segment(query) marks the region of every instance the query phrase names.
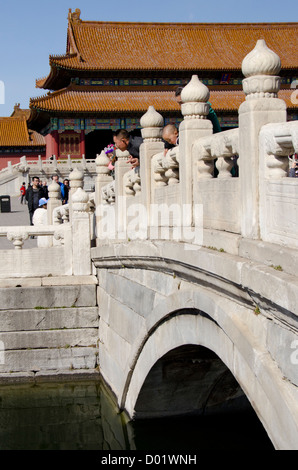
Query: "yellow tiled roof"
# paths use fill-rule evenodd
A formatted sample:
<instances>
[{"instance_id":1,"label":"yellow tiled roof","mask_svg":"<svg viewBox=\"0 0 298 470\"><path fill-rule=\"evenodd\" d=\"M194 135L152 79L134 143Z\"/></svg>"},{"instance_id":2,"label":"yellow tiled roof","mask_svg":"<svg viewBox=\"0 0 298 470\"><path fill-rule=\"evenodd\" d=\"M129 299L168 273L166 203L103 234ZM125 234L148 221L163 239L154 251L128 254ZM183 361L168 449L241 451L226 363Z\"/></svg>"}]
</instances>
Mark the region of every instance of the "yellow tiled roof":
<instances>
[{"instance_id":1,"label":"yellow tiled roof","mask_svg":"<svg viewBox=\"0 0 298 470\"><path fill-rule=\"evenodd\" d=\"M45 146L45 140L43 136L34 131L28 130L27 125L26 118L6 117L0 117L0 146L6 147L7 146L19 146L23 147L32 146Z\"/></svg>"},{"instance_id":2,"label":"yellow tiled roof","mask_svg":"<svg viewBox=\"0 0 298 470\"><path fill-rule=\"evenodd\" d=\"M171 112L179 111L180 107L175 100L173 91L80 91L79 87L71 86L70 87L30 100L30 108L51 112L88 113L113 113L146 112L151 104L158 112ZM220 111L236 111L245 99L244 91L240 90L220 91L210 90L210 99L213 109ZM278 96L286 101L287 107L294 108L290 100L290 96L293 90L281 90Z\"/></svg>"},{"instance_id":3,"label":"yellow tiled roof","mask_svg":"<svg viewBox=\"0 0 298 470\"><path fill-rule=\"evenodd\" d=\"M298 23L163 23L140 23L98 22L84 21L70 13L68 29L68 47L65 55L50 57L50 64L68 69L85 70L168 70L174 71L193 70L240 70L243 59L256 45L257 40L264 39L268 47L278 54L281 60L282 68L287 69L297 68L297 55L292 52L298 50Z\"/></svg>"}]
</instances>

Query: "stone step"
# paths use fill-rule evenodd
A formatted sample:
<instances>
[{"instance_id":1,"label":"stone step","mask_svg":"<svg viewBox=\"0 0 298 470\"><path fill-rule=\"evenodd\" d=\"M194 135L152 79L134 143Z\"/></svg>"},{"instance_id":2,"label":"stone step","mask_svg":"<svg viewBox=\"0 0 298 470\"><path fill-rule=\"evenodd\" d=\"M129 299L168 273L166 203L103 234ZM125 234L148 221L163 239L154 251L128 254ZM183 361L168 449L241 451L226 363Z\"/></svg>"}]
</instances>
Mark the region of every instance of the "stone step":
<instances>
[{"instance_id":1,"label":"stone step","mask_svg":"<svg viewBox=\"0 0 298 470\"><path fill-rule=\"evenodd\" d=\"M4 287L0 288L0 310L43 308L72 307L92 307L96 306L96 285L68 285L29 287Z\"/></svg>"},{"instance_id":2,"label":"stone step","mask_svg":"<svg viewBox=\"0 0 298 470\"><path fill-rule=\"evenodd\" d=\"M51 371L54 373L58 371L69 370L94 370L97 366L97 348L93 347L74 347L72 348L45 349L14 350L4 351L4 363L0 363L0 374L21 372L23 375L31 372L40 372Z\"/></svg>"},{"instance_id":3,"label":"stone step","mask_svg":"<svg viewBox=\"0 0 298 470\"><path fill-rule=\"evenodd\" d=\"M99 315L98 311L98 307L63 307L54 309L48 308L40 308L39 307L32 309L0 310L0 334L4 332L19 331L34 331L60 329L93 328L98 328Z\"/></svg>"},{"instance_id":4,"label":"stone step","mask_svg":"<svg viewBox=\"0 0 298 470\"><path fill-rule=\"evenodd\" d=\"M9 350L43 349L79 347L96 347L98 342L98 328L80 328L76 329L68 329L41 331L24 331L8 332L4 333L0 332L0 340L4 346L5 353Z\"/></svg>"}]
</instances>

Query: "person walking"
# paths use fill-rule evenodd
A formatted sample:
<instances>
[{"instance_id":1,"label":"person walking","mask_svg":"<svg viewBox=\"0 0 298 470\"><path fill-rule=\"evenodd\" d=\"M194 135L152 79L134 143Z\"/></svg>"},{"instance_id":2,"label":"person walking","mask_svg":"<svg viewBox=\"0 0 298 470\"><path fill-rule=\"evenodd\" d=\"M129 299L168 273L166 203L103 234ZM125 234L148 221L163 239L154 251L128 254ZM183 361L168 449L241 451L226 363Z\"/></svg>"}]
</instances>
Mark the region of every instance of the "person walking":
<instances>
[{"instance_id":1,"label":"person walking","mask_svg":"<svg viewBox=\"0 0 298 470\"><path fill-rule=\"evenodd\" d=\"M20 203L22 204L26 204L26 197L25 199L26 193L26 189L25 182L23 182L21 187L20 190L21 195L20 198Z\"/></svg>"},{"instance_id":2,"label":"person walking","mask_svg":"<svg viewBox=\"0 0 298 470\"><path fill-rule=\"evenodd\" d=\"M33 215L35 211L39 206L39 200L44 197L45 197L45 193L43 189L40 185L40 182L39 177L35 176L32 179L32 185L28 187L27 191L26 192L26 199L28 203L28 209L29 213L30 225L33 225Z\"/></svg>"}]
</instances>

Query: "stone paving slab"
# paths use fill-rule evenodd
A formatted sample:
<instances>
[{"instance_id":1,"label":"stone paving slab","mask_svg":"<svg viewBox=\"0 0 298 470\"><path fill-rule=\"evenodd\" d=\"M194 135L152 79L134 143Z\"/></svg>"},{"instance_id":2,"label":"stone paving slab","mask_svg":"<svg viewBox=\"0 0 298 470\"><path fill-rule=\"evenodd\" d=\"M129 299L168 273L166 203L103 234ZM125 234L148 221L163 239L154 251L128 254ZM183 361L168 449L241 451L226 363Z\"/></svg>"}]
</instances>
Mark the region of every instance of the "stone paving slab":
<instances>
[{"instance_id":1,"label":"stone paving slab","mask_svg":"<svg viewBox=\"0 0 298 470\"><path fill-rule=\"evenodd\" d=\"M30 225L29 213L27 204L21 204L19 198L20 197L11 197L11 212L0 212L0 226L26 226ZM5 238L7 237L0 237L0 249L15 249L14 244ZM24 242L23 249L37 247L37 239L29 239Z\"/></svg>"}]
</instances>

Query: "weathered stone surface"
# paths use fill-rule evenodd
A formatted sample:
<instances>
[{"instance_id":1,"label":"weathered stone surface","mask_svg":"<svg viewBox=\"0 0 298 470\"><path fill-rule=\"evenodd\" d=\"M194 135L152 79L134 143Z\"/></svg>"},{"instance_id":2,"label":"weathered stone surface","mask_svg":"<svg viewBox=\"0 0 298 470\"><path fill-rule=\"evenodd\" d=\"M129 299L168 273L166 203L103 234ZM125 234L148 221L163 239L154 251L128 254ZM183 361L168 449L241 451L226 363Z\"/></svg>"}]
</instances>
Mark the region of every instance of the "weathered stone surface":
<instances>
[{"instance_id":1,"label":"weathered stone surface","mask_svg":"<svg viewBox=\"0 0 298 470\"><path fill-rule=\"evenodd\" d=\"M76 306L75 307L85 306L91 307L96 305L96 285L80 285L76 286L62 285L61 286L31 287L25 288L21 287L17 288L0 288L1 309L13 309L43 307L43 308L68 307Z\"/></svg>"},{"instance_id":2,"label":"weathered stone surface","mask_svg":"<svg viewBox=\"0 0 298 470\"><path fill-rule=\"evenodd\" d=\"M41 331L28 331L24 332L20 331L4 333L0 332L0 341L4 342L5 354L10 350L38 349L47 348L59 348L80 347L84 346L96 347L98 338L98 328L78 328L76 329L63 329L61 330L57 329L49 331L39 330Z\"/></svg>"},{"instance_id":3,"label":"weathered stone surface","mask_svg":"<svg viewBox=\"0 0 298 470\"><path fill-rule=\"evenodd\" d=\"M76 348L43 349L26 350L19 351L17 350L5 352L5 364L0 364L0 372L19 372L38 371L74 369L94 369L97 365L97 348L81 347Z\"/></svg>"},{"instance_id":4,"label":"weathered stone surface","mask_svg":"<svg viewBox=\"0 0 298 470\"><path fill-rule=\"evenodd\" d=\"M0 332L17 331L61 329L72 328L98 328L99 314L98 307L82 307L78 308L74 307L72 308L65 308L49 309L45 308L39 309L9 310L0 310Z\"/></svg>"},{"instance_id":5,"label":"weathered stone surface","mask_svg":"<svg viewBox=\"0 0 298 470\"><path fill-rule=\"evenodd\" d=\"M272 321L268 326L267 343L268 350L274 359L278 364L282 372L287 379L297 386L298 386L298 341L296 333L284 327L284 328Z\"/></svg>"}]
</instances>

